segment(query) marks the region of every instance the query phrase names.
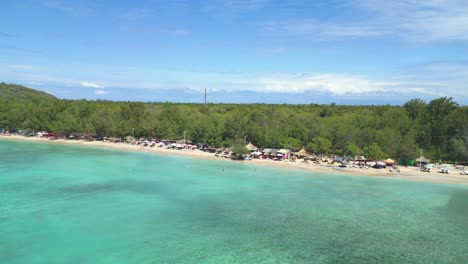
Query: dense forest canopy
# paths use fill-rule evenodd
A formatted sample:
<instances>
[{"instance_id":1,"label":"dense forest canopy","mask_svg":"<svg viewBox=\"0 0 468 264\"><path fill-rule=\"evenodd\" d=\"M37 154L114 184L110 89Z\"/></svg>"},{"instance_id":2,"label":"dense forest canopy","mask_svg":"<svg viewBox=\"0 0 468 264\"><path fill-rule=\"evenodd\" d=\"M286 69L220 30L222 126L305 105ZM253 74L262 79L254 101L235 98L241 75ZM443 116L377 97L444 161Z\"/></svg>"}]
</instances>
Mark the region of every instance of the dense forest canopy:
<instances>
[{"instance_id":1,"label":"dense forest canopy","mask_svg":"<svg viewBox=\"0 0 468 264\"><path fill-rule=\"evenodd\" d=\"M368 106L316 105L220 104L207 104L153 103L74 100L61 100L49 97L39 96L25 101L2 96L0 98L0 127L39 131L50 131L66 136L77 133L83 133L122 137L134 134L137 137L151 137L157 139L182 139L185 131L186 138L198 143L203 143L213 146L229 146L251 142L260 147L299 149L304 146L308 150L315 153L349 155L364 155L377 159L388 157L413 159L419 155L419 149L422 148L426 157L436 160L466 163L468 159L468 107L459 105L450 98L438 98L427 103L419 99L412 99L402 106Z\"/></svg>"}]
</instances>

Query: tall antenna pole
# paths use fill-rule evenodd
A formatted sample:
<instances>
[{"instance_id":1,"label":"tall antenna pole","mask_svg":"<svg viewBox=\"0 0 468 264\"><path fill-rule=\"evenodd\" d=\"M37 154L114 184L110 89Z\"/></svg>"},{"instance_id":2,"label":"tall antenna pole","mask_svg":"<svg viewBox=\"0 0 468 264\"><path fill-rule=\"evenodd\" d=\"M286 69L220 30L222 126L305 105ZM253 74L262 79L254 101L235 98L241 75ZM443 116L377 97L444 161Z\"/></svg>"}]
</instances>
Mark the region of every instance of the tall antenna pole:
<instances>
[{"instance_id":1,"label":"tall antenna pole","mask_svg":"<svg viewBox=\"0 0 468 264\"><path fill-rule=\"evenodd\" d=\"M207 103L207 90L205 87L204 100L205 106Z\"/></svg>"},{"instance_id":2,"label":"tall antenna pole","mask_svg":"<svg viewBox=\"0 0 468 264\"><path fill-rule=\"evenodd\" d=\"M420 167L419 169L421 172L422 168L422 148L420 148L420 164L419 168Z\"/></svg>"}]
</instances>

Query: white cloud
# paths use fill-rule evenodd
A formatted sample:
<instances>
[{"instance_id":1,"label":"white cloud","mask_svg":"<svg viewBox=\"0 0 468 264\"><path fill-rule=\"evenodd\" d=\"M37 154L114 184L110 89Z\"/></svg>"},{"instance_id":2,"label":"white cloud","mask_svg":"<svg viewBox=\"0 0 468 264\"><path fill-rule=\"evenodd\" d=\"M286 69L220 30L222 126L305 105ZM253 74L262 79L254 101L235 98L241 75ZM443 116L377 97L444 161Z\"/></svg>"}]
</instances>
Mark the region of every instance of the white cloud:
<instances>
[{"instance_id":1,"label":"white cloud","mask_svg":"<svg viewBox=\"0 0 468 264\"><path fill-rule=\"evenodd\" d=\"M95 88L104 88L104 86L97 84L93 82L80 82L80 85L84 87Z\"/></svg>"},{"instance_id":2,"label":"white cloud","mask_svg":"<svg viewBox=\"0 0 468 264\"><path fill-rule=\"evenodd\" d=\"M264 77L258 79L259 83L261 89L268 92L286 92L301 93L307 91L317 91L328 92L337 95L341 95L349 93L361 93L384 92L389 90L396 83L373 81L360 76L329 74L297 74L295 75L283 75L272 77Z\"/></svg>"},{"instance_id":3,"label":"white cloud","mask_svg":"<svg viewBox=\"0 0 468 264\"><path fill-rule=\"evenodd\" d=\"M406 95L410 94L430 96L434 97L449 96L457 98L467 98L466 83L468 83L468 64L464 63L435 63L433 64L421 65L404 69L401 73L396 73L379 79L356 75L334 74L280 74L273 76L268 76L258 77L254 86L256 91L273 92L301 93L309 91L323 92L338 96L350 94L359 95L371 94L381 95L379 94Z\"/></svg>"},{"instance_id":4,"label":"white cloud","mask_svg":"<svg viewBox=\"0 0 468 264\"><path fill-rule=\"evenodd\" d=\"M100 90L96 90L93 92L97 95L105 95L110 93L108 91Z\"/></svg>"}]
</instances>

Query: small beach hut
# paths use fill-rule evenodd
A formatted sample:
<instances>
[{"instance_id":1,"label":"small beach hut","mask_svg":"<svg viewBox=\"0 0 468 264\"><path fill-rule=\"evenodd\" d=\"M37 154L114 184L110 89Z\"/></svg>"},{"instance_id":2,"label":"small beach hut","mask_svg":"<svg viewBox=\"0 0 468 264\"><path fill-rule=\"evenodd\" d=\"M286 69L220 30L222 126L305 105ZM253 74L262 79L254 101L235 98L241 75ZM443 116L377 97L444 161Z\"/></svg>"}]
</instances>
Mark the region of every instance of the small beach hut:
<instances>
[{"instance_id":1,"label":"small beach hut","mask_svg":"<svg viewBox=\"0 0 468 264\"><path fill-rule=\"evenodd\" d=\"M258 150L258 148L252 144L250 143L246 145L245 148L252 152Z\"/></svg>"},{"instance_id":2,"label":"small beach hut","mask_svg":"<svg viewBox=\"0 0 468 264\"><path fill-rule=\"evenodd\" d=\"M299 158L303 157L307 157L308 155L305 149L303 148L299 151L294 153L294 155L298 157Z\"/></svg>"}]
</instances>

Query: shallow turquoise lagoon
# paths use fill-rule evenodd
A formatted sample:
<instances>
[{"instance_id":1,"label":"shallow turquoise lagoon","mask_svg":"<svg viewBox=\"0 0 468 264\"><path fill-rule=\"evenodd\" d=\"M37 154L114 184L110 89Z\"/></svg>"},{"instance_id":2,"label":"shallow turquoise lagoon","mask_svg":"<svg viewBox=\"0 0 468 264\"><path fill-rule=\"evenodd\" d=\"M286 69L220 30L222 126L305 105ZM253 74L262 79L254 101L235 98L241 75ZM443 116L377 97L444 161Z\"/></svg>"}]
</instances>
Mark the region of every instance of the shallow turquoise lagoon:
<instances>
[{"instance_id":1,"label":"shallow turquoise lagoon","mask_svg":"<svg viewBox=\"0 0 468 264\"><path fill-rule=\"evenodd\" d=\"M216 263L468 263L468 188L464 186L415 182L401 180L324 174L258 166L242 163L203 160L170 156L107 150L85 147L0 140L0 263Z\"/></svg>"}]
</instances>

